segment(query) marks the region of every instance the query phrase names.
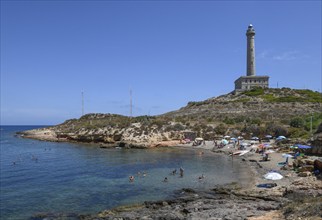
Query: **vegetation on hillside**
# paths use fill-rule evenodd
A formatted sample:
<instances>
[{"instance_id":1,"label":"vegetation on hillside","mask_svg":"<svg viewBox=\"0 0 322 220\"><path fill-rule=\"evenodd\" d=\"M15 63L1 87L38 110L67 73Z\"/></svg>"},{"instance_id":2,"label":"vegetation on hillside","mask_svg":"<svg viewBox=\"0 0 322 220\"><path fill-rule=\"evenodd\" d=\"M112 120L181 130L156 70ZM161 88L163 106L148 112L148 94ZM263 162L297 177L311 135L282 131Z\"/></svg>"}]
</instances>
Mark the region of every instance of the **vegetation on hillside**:
<instances>
[{"instance_id":1,"label":"vegetation on hillside","mask_svg":"<svg viewBox=\"0 0 322 220\"><path fill-rule=\"evenodd\" d=\"M292 89L288 88L276 89L272 89L254 88L254 89L247 91L243 92L242 94L247 96L254 97L263 98L264 101L271 102L305 102L322 103L322 94L318 92L315 92L311 90Z\"/></svg>"},{"instance_id":2,"label":"vegetation on hillside","mask_svg":"<svg viewBox=\"0 0 322 220\"><path fill-rule=\"evenodd\" d=\"M287 109L291 106L297 107L300 102L303 107L307 103L321 103L322 98L321 93L315 92L308 90L294 90L286 88L278 89L268 89L256 88L236 95L229 94L219 97L219 99L210 99L199 102L189 102L186 107L172 113L158 116L146 116L130 117L114 114L87 114L78 119L71 119L58 126L60 132L65 133L78 131L103 129L120 131L131 127L135 131L135 135L147 134L155 132L167 132L190 131L195 132L196 135L211 139L219 135L246 135L263 137L268 134L275 136L283 135L293 138L309 138L317 129L322 122L322 115L321 111L308 114L300 114L296 113L297 109ZM234 113L236 114L221 113L216 106L227 108L227 103L230 103L230 108L239 110L241 104L247 109L254 105L258 105L259 101L254 101L254 98L260 98L262 103L284 102L293 104L279 106L274 110L275 105L271 105L269 109L262 111L258 111L257 116L253 113L246 114ZM286 115L281 116L279 112L281 107L285 109ZM257 112L257 106L254 111Z\"/></svg>"}]
</instances>

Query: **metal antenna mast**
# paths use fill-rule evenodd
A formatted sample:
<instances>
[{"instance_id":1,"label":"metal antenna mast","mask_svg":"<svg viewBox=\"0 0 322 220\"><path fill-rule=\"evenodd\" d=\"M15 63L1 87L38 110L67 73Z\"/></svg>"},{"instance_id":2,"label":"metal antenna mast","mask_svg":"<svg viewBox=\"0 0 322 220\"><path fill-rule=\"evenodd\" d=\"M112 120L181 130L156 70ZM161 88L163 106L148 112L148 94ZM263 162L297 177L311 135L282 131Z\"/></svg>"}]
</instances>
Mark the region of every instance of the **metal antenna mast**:
<instances>
[{"instance_id":1,"label":"metal antenna mast","mask_svg":"<svg viewBox=\"0 0 322 220\"><path fill-rule=\"evenodd\" d=\"M81 95L82 93L82 117L84 114L84 92L82 91Z\"/></svg>"},{"instance_id":2,"label":"metal antenna mast","mask_svg":"<svg viewBox=\"0 0 322 220\"><path fill-rule=\"evenodd\" d=\"M132 118L132 89L130 89L130 118Z\"/></svg>"}]
</instances>

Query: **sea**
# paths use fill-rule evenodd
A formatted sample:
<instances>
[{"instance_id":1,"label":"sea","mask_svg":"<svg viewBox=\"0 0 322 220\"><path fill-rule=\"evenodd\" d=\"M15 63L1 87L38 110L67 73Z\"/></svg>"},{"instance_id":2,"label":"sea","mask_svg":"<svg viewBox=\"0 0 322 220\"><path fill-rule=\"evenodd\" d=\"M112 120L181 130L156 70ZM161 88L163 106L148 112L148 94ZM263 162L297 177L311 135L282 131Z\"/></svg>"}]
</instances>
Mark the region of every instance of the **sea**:
<instances>
[{"instance_id":1,"label":"sea","mask_svg":"<svg viewBox=\"0 0 322 220\"><path fill-rule=\"evenodd\" d=\"M181 188L207 189L220 185L240 181L239 175L241 171L240 165L230 157L209 153L202 153L202 149L195 149L175 147L171 148L139 149L129 149L115 148L103 149L95 145L72 143L66 143L48 142L22 138L15 132L43 127L45 126L0 126L0 133L0 166L1 170L0 201L0 219L29 219L33 216L43 213L63 213L94 214L103 210L123 205L128 205L148 201L153 201L173 198ZM183 177L178 176L180 166L184 169ZM133 182L128 181L132 174L135 178ZM176 175L171 174L174 169L178 169ZM199 180L200 175L204 175L205 179ZM166 176L168 181L163 181Z\"/></svg>"}]
</instances>

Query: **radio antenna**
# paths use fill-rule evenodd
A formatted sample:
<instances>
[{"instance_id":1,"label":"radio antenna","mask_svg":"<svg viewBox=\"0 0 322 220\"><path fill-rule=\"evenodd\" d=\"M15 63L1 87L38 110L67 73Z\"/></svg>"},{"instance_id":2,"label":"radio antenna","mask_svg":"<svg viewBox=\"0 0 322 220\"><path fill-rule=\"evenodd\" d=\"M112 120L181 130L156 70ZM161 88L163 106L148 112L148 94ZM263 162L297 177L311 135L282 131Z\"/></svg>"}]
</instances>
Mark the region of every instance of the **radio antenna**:
<instances>
[{"instance_id":1,"label":"radio antenna","mask_svg":"<svg viewBox=\"0 0 322 220\"><path fill-rule=\"evenodd\" d=\"M83 91L81 92L82 98L82 117L84 114L84 92Z\"/></svg>"},{"instance_id":2,"label":"radio antenna","mask_svg":"<svg viewBox=\"0 0 322 220\"><path fill-rule=\"evenodd\" d=\"M133 107L132 104L132 89L130 89L130 117L131 119L133 115L132 114Z\"/></svg>"}]
</instances>

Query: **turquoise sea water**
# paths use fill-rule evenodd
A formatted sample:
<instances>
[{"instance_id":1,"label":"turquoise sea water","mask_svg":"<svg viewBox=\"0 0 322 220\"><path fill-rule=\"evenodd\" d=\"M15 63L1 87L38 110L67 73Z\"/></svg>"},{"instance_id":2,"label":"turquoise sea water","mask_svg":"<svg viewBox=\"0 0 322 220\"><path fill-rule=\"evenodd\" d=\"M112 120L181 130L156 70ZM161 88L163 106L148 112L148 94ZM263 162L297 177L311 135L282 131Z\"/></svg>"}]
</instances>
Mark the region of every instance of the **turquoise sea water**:
<instances>
[{"instance_id":1,"label":"turquoise sea water","mask_svg":"<svg viewBox=\"0 0 322 220\"><path fill-rule=\"evenodd\" d=\"M238 166L233 166L232 159L212 154L199 154L198 150L194 150L174 148L165 148L148 150L134 149L101 149L95 146L67 143L44 142L16 137L14 132L35 128L23 126L2 126L0 142L1 146L1 192L0 207L1 219L26 219L38 213L95 213L105 209L117 206L150 200L157 200L169 198L174 195L174 191L183 188L208 188L221 184L237 181ZM185 169L184 175L181 179L178 174L174 176L169 174L176 168L179 172L180 166ZM135 182L129 182L129 175L135 175ZM202 181L197 180L203 173L206 178ZM144 171L148 174L144 177L137 174ZM164 177L168 177L168 183L163 182Z\"/></svg>"}]
</instances>

